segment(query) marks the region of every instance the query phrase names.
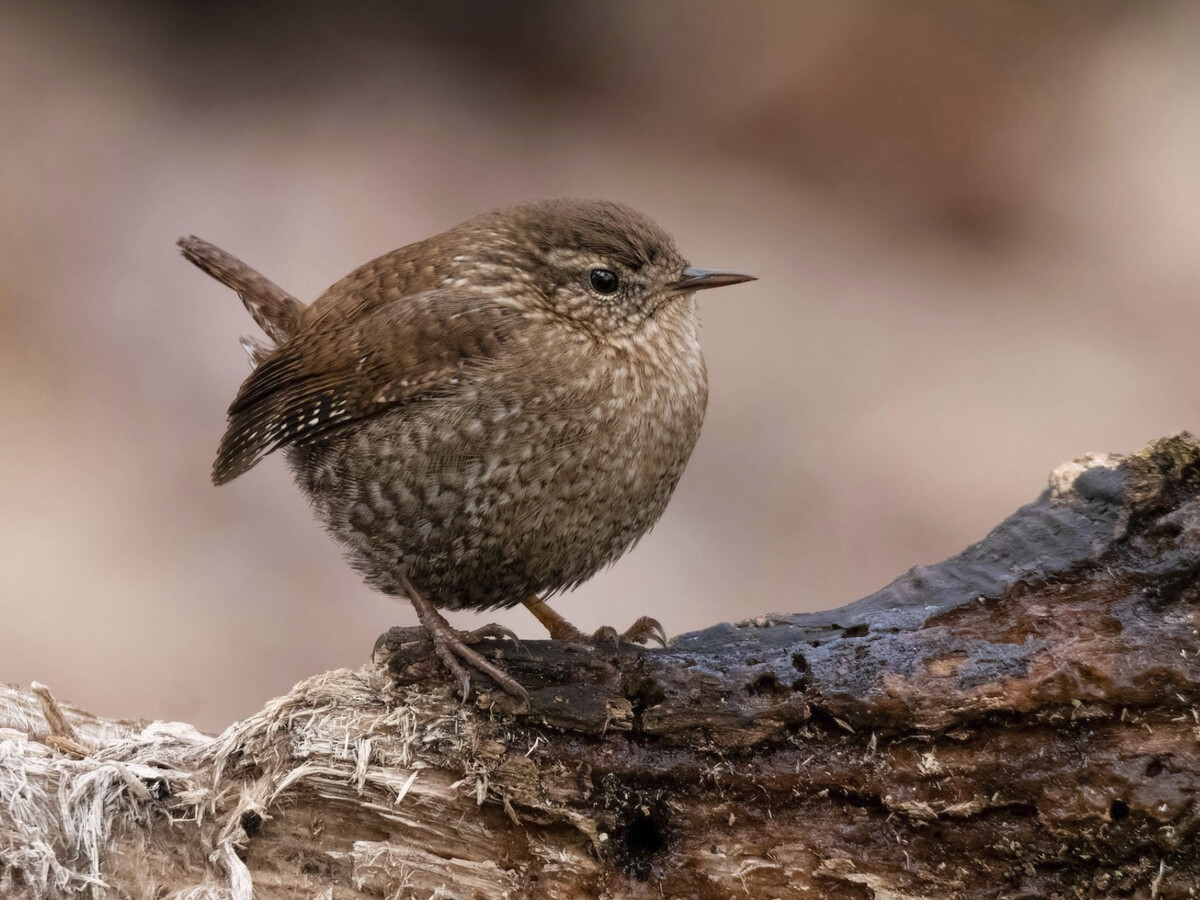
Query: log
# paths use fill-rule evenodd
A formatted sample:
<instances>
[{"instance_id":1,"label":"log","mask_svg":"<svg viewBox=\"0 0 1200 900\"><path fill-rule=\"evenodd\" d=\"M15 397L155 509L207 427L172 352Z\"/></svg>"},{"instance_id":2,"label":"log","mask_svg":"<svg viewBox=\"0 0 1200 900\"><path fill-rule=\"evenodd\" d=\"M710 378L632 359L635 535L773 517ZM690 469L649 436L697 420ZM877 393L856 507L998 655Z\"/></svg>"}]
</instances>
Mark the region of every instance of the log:
<instances>
[{"instance_id":1,"label":"log","mask_svg":"<svg viewBox=\"0 0 1200 900\"><path fill-rule=\"evenodd\" d=\"M316 675L216 737L182 724L103 720L59 702L42 686L0 689L0 895L6 897L257 898L878 898L1192 897L1200 890L1200 580L1200 444L1187 434L1157 440L1133 456L1089 456L1056 469L1047 490L966 551L938 565L915 568L879 592L833 612L768 617L683 635L664 649L591 649L550 642L490 642L486 649L530 691L529 709L520 711L479 676L472 704L458 703L420 631L395 628L381 638L366 666Z\"/></svg>"}]
</instances>

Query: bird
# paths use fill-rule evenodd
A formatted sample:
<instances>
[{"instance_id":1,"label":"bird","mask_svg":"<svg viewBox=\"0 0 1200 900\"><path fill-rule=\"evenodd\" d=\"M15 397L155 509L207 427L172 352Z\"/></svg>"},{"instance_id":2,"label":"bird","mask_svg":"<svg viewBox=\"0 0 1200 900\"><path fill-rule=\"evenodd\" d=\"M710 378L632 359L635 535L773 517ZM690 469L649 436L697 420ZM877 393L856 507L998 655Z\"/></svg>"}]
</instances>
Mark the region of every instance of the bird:
<instances>
[{"instance_id":1,"label":"bird","mask_svg":"<svg viewBox=\"0 0 1200 900\"><path fill-rule=\"evenodd\" d=\"M408 599L465 703L474 669L525 703L529 696L514 677L473 649L483 637L516 637L496 624L463 633L452 628L439 609L483 611L525 604L557 640L667 643L661 624L645 615L620 635L611 627L586 636L545 603L549 597L577 586L630 550L661 517L698 440L707 405L708 385L695 298L696 292L756 280L739 272L694 268L682 257L673 238L652 220L623 203L551 198L485 212L439 234L384 254L352 271L307 306L236 257L193 235L177 241L185 258L238 294L266 339L242 338L253 369L233 399L211 475L217 486L233 480L281 449L303 494L369 586Z\"/></svg>"}]
</instances>

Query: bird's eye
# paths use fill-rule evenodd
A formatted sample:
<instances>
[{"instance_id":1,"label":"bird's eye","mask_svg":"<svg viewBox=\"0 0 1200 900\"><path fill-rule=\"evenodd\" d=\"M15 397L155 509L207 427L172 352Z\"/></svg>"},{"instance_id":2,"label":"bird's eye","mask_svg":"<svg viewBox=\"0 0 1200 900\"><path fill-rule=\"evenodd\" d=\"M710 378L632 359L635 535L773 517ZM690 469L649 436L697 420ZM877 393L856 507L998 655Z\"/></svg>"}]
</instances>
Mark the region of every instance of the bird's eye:
<instances>
[{"instance_id":1,"label":"bird's eye","mask_svg":"<svg viewBox=\"0 0 1200 900\"><path fill-rule=\"evenodd\" d=\"M619 283L618 275L611 270L603 268L596 268L589 271L589 279L591 287L598 293L604 295L609 295L614 293L618 289Z\"/></svg>"}]
</instances>

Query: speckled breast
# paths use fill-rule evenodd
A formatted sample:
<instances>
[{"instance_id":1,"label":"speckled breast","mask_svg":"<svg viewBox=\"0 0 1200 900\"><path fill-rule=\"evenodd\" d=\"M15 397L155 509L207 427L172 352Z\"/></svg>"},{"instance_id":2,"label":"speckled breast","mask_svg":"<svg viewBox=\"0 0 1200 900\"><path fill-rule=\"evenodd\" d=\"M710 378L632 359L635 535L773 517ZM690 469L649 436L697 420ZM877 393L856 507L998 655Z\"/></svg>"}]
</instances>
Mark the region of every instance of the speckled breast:
<instances>
[{"instance_id":1,"label":"speckled breast","mask_svg":"<svg viewBox=\"0 0 1200 900\"><path fill-rule=\"evenodd\" d=\"M288 454L299 482L328 528L347 547L350 560L372 586L389 593L401 593L395 576L401 571L439 607L484 609L514 605L526 597L574 587L630 548L660 517L698 438L707 396L704 362L693 336L687 335L663 362L628 347L590 357L571 354L575 364L482 373L464 380L455 393L397 407L319 444L291 449Z\"/></svg>"}]
</instances>

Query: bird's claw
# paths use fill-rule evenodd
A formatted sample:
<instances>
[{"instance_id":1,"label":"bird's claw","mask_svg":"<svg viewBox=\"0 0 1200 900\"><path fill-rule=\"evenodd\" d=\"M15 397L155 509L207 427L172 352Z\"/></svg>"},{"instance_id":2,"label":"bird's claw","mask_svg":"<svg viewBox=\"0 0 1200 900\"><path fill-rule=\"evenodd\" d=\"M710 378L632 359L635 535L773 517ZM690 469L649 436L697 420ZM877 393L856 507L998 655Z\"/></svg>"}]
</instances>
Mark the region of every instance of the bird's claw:
<instances>
[{"instance_id":1,"label":"bird's claw","mask_svg":"<svg viewBox=\"0 0 1200 900\"><path fill-rule=\"evenodd\" d=\"M459 634L463 642L469 646L474 646L486 639L510 640L516 649L520 649L521 642L518 636L512 630L497 623L490 623L468 632L460 632Z\"/></svg>"},{"instance_id":2,"label":"bird's claw","mask_svg":"<svg viewBox=\"0 0 1200 900\"><path fill-rule=\"evenodd\" d=\"M465 704L470 696L471 680L466 665L489 676L496 685L522 703L523 707L528 708L529 696L526 690L509 674L467 645L495 635L490 632L481 636L477 634L485 628L464 634L459 633L448 627L443 631L439 629L428 629L436 653L443 664L460 683L460 699Z\"/></svg>"},{"instance_id":3,"label":"bird's claw","mask_svg":"<svg viewBox=\"0 0 1200 900\"><path fill-rule=\"evenodd\" d=\"M470 695L470 677L467 666L487 675L503 690L520 701L522 709L528 709L530 700L527 691L509 674L469 646L489 637L510 639L519 644L515 633L497 624L489 624L468 633L462 633L454 629L419 590L405 577L401 584L413 605L421 623L432 643L436 654L445 667L459 682L462 702L466 703Z\"/></svg>"},{"instance_id":4,"label":"bird's claw","mask_svg":"<svg viewBox=\"0 0 1200 900\"><path fill-rule=\"evenodd\" d=\"M656 641L663 647L667 647L667 636L664 628L658 620L648 616L640 616L621 636L622 641L645 645L651 640Z\"/></svg>"},{"instance_id":5,"label":"bird's claw","mask_svg":"<svg viewBox=\"0 0 1200 900\"><path fill-rule=\"evenodd\" d=\"M579 633L574 642L591 644L598 647L611 645L615 650L624 644L646 645L651 640L656 641L664 648L667 644L667 638L664 628L658 620L647 616L642 616L623 632L619 632L612 626L601 626L589 637Z\"/></svg>"},{"instance_id":6,"label":"bird's claw","mask_svg":"<svg viewBox=\"0 0 1200 900\"><path fill-rule=\"evenodd\" d=\"M654 618L642 616L623 632L618 633L612 626L603 626L590 635L585 634L554 610L542 599L535 595L531 595L522 602L546 628L552 640L595 646L612 645L616 650L623 644L637 644L644 645L651 640L655 640L663 646L667 646L667 636L661 624Z\"/></svg>"}]
</instances>

